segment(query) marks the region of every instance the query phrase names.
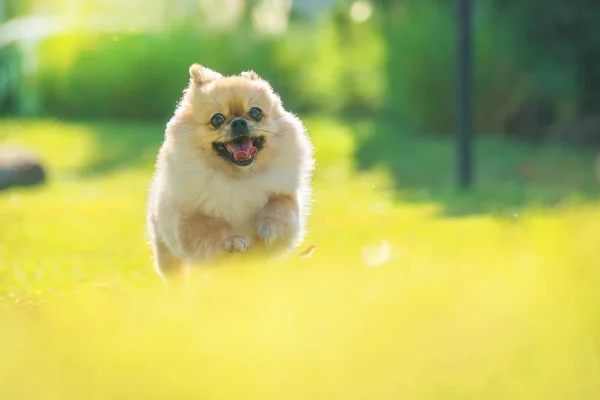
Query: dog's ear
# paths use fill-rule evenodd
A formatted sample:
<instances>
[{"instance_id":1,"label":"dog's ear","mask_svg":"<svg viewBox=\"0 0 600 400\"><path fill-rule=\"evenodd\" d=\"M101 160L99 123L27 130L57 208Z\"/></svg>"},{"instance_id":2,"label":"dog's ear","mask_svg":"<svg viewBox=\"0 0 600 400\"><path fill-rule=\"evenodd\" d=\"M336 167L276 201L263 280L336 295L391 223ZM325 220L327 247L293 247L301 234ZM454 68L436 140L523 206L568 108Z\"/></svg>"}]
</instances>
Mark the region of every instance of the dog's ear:
<instances>
[{"instance_id":1,"label":"dog's ear","mask_svg":"<svg viewBox=\"0 0 600 400\"><path fill-rule=\"evenodd\" d=\"M241 73L240 72L240 76L250 80L258 80L262 78L253 70L248 70Z\"/></svg>"},{"instance_id":2,"label":"dog's ear","mask_svg":"<svg viewBox=\"0 0 600 400\"><path fill-rule=\"evenodd\" d=\"M194 64L190 66L189 71L190 76L194 84L199 87L205 84L213 81L222 77L222 75L217 72L210 69L199 64Z\"/></svg>"}]
</instances>

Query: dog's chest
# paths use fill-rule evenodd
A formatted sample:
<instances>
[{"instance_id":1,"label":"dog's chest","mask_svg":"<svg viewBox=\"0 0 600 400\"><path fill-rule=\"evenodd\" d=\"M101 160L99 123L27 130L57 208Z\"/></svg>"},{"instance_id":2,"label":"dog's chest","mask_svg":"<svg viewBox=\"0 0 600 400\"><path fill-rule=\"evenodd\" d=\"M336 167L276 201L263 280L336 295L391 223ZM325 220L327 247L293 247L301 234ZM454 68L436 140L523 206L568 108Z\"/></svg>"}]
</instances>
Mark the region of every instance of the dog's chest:
<instances>
[{"instance_id":1,"label":"dog's chest","mask_svg":"<svg viewBox=\"0 0 600 400\"><path fill-rule=\"evenodd\" d=\"M204 213L210 216L224 219L231 223L234 228L242 233L249 234L255 230L255 222L258 214L268 202L269 196L269 189L259 182L253 181L235 181L217 178L212 181L198 193L197 200Z\"/></svg>"}]
</instances>

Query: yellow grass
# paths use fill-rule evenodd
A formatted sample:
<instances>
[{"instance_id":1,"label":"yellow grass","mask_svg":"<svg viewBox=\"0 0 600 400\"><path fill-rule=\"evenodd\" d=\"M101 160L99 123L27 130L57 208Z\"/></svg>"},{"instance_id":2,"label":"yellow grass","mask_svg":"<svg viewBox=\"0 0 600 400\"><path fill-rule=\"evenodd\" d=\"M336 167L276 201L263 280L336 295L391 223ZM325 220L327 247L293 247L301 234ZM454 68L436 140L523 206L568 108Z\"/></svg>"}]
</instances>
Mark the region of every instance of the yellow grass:
<instances>
[{"instance_id":1,"label":"yellow grass","mask_svg":"<svg viewBox=\"0 0 600 400\"><path fill-rule=\"evenodd\" d=\"M351 159L354 143L348 129L327 121L308 121L318 149L319 165L315 186L315 205L305 246L318 245L312 257L271 263L239 262L213 269L195 269L190 292L166 294L153 271L144 233L145 200L152 171L153 154L160 141L160 127L8 121L0 122L1 141L31 145L45 157L52 173L48 186L14 190L0 194L0 399L548 399L600 399L600 381L597 345L598 338L600 202L551 209L523 210L509 218L485 214L453 218L442 217L440 204L398 202L393 195L385 172L356 173Z\"/></svg>"}]
</instances>

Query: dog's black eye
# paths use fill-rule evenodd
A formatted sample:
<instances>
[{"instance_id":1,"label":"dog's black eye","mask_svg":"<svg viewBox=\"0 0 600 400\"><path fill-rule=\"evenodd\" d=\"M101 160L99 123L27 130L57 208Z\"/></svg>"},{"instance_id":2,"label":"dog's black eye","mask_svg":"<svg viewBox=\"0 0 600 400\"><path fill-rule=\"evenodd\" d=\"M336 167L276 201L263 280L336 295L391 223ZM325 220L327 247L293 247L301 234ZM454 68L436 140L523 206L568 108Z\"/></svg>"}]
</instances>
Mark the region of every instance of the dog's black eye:
<instances>
[{"instance_id":1,"label":"dog's black eye","mask_svg":"<svg viewBox=\"0 0 600 400\"><path fill-rule=\"evenodd\" d=\"M215 114L211 119L211 125L212 123L213 127L218 128L225 122L225 119L223 115L221 114Z\"/></svg>"},{"instance_id":2,"label":"dog's black eye","mask_svg":"<svg viewBox=\"0 0 600 400\"><path fill-rule=\"evenodd\" d=\"M259 121L262 120L263 116L261 109L260 109L256 107L252 107L249 113L250 117L254 119L255 121Z\"/></svg>"}]
</instances>

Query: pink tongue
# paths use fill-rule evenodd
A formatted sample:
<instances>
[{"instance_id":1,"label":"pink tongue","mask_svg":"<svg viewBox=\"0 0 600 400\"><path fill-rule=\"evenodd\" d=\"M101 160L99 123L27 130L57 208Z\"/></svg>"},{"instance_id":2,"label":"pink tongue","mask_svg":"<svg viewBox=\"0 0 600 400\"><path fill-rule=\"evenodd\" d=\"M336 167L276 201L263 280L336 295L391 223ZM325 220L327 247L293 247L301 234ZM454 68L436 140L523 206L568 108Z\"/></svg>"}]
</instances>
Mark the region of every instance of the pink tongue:
<instances>
[{"instance_id":1,"label":"pink tongue","mask_svg":"<svg viewBox=\"0 0 600 400\"><path fill-rule=\"evenodd\" d=\"M243 158L247 158L253 156L257 153L257 149L252 145L252 141L249 137L245 136L239 141L231 142L227 143L227 147L232 154L235 160Z\"/></svg>"}]
</instances>

